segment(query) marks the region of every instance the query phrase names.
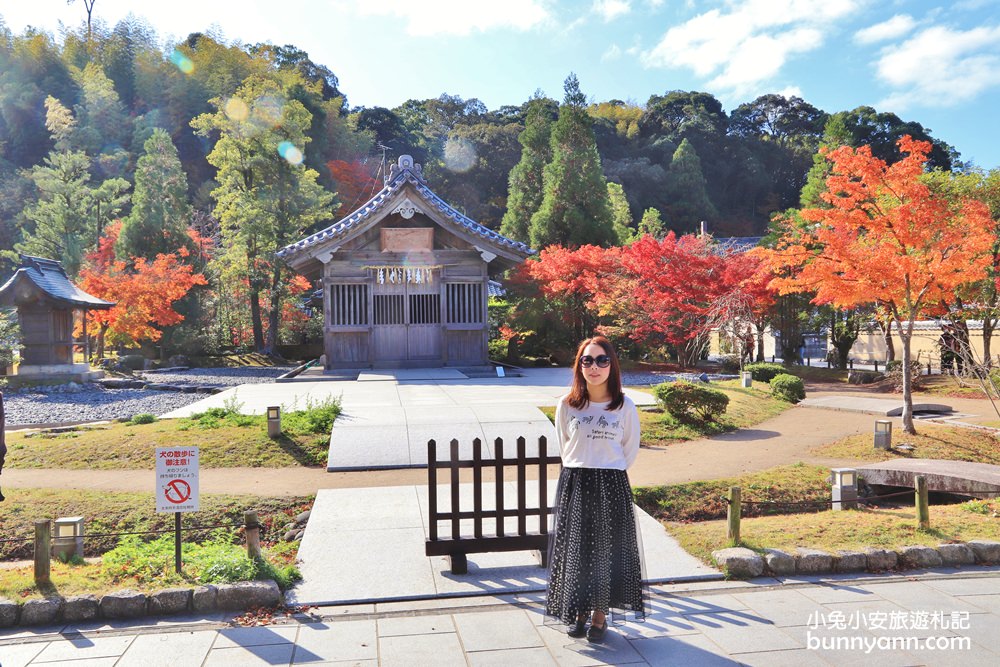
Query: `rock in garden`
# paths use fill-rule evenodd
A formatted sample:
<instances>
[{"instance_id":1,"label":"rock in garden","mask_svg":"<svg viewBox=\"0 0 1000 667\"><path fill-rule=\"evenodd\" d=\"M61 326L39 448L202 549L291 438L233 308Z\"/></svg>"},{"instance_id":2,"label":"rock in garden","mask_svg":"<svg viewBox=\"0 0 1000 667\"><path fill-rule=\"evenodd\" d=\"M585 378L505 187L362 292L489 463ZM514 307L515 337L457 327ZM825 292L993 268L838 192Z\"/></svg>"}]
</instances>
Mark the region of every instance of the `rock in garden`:
<instances>
[{"instance_id":1,"label":"rock in garden","mask_svg":"<svg viewBox=\"0 0 1000 667\"><path fill-rule=\"evenodd\" d=\"M973 551L967 544L941 544L936 547L944 565L955 566L974 564L976 559Z\"/></svg>"},{"instance_id":2,"label":"rock in garden","mask_svg":"<svg viewBox=\"0 0 1000 667\"><path fill-rule=\"evenodd\" d=\"M899 550L901 562L908 567L923 568L939 566L942 564L942 558L938 551L931 547L923 546L908 546Z\"/></svg>"},{"instance_id":3,"label":"rock in garden","mask_svg":"<svg viewBox=\"0 0 1000 667\"><path fill-rule=\"evenodd\" d=\"M741 547L732 547L711 552L713 557L718 565L730 576L736 578L750 578L760 576L764 570L764 559L757 553L749 549Z\"/></svg>"},{"instance_id":4,"label":"rock in garden","mask_svg":"<svg viewBox=\"0 0 1000 667\"><path fill-rule=\"evenodd\" d=\"M213 585L207 585L195 588L192 593L192 609L196 612L204 612L216 609L217 603L217 587Z\"/></svg>"},{"instance_id":5,"label":"rock in garden","mask_svg":"<svg viewBox=\"0 0 1000 667\"><path fill-rule=\"evenodd\" d=\"M244 610L256 607L273 607L281 602L281 593L276 583L270 579L265 581L241 582L233 584L223 584L218 586L217 603L219 609L228 610Z\"/></svg>"},{"instance_id":6,"label":"rock in garden","mask_svg":"<svg viewBox=\"0 0 1000 667\"><path fill-rule=\"evenodd\" d=\"M124 590L106 594L101 598L100 607L102 615L106 618L135 618L145 615L147 602L145 594L130 590Z\"/></svg>"},{"instance_id":7,"label":"rock in garden","mask_svg":"<svg viewBox=\"0 0 1000 667\"><path fill-rule=\"evenodd\" d=\"M66 598L63 610L63 619L67 621L80 621L89 620L97 618L99 610L99 601L97 597L89 594L72 596Z\"/></svg>"},{"instance_id":8,"label":"rock in garden","mask_svg":"<svg viewBox=\"0 0 1000 667\"><path fill-rule=\"evenodd\" d=\"M842 573L864 571L867 566L867 560L865 552L841 550L836 552L834 562L834 571Z\"/></svg>"},{"instance_id":9,"label":"rock in garden","mask_svg":"<svg viewBox=\"0 0 1000 667\"><path fill-rule=\"evenodd\" d=\"M14 602L6 599L0 598L0 628L11 627L17 623L18 615L18 605Z\"/></svg>"},{"instance_id":10,"label":"rock in garden","mask_svg":"<svg viewBox=\"0 0 1000 667\"><path fill-rule=\"evenodd\" d=\"M786 575L795 573L795 559L792 555L777 549L765 549L764 558L767 568L772 574L779 575Z\"/></svg>"},{"instance_id":11,"label":"rock in garden","mask_svg":"<svg viewBox=\"0 0 1000 667\"><path fill-rule=\"evenodd\" d=\"M63 599L59 597L54 597L50 598L29 600L24 603L21 610L20 623L25 626L45 625L54 623L58 617L63 605Z\"/></svg>"},{"instance_id":12,"label":"rock in garden","mask_svg":"<svg viewBox=\"0 0 1000 667\"><path fill-rule=\"evenodd\" d=\"M824 573L832 571L833 559L832 555L825 551L805 548L799 548L796 558L796 569L798 573Z\"/></svg>"},{"instance_id":13,"label":"rock in garden","mask_svg":"<svg viewBox=\"0 0 1000 667\"><path fill-rule=\"evenodd\" d=\"M158 591L150 595L148 603L148 610L151 615L167 615L179 613L187 611L192 595L191 589L185 588L171 588Z\"/></svg>"},{"instance_id":14,"label":"rock in garden","mask_svg":"<svg viewBox=\"0 0 1000 667\"><path fill-rule=\"evenodd\" d=\"M874 572L879 572L894 569L898 563L898 556L895 551L880 549L867 549L865 553L867 561L867 570Z\"/></svg>"},{"instance_id":15,"label":"rock in garden","mask_svg":"<svg viewBox=\"0 0 1000 667\"><path fill-rule=\"evenodd\" d=\"M306 510L298 514L295 518L295 522L298 524L303 524L308 521L312 510Z\"/></svg>"},{"instance_id":16,"label":"rock in garden","mask_svg":"<svg viewBox=\"0 0 1000 667\"><path fill-rule=\"evenodd\" d=\"M1000 542L984 540L972 540L966 544L971 548L975 555L976 561L982 563L1000 563Z\"/></svg>"}]
</instances>

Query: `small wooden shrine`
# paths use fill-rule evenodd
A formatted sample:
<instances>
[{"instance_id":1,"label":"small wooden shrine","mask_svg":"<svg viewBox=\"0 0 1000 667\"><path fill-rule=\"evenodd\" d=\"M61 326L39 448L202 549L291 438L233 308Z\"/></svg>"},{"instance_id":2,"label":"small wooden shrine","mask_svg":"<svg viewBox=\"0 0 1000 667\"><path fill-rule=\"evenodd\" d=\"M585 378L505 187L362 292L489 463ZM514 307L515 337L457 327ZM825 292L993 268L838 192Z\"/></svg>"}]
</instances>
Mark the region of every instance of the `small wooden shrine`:
<instances>
[{"instance_id":1,"label":"small wooden shrine","mask_svg":"<svg viewBox=\"0 0 1000 667\"><path fill-rule=\"evenodd\" d=\"M84 381L94 378L88 363L74 363L74 346L78 344L84 348L85 358L89 358L89 346L86 331L86 312L90 310L103 310L112 308L115 303L102 300L81 290L69 280L60 262L54 260L22 255L20 266L14 274L0 289L0 307L16 307L23 343L16 377L23 380ZM83 340L78 343L73 339L74 311L82 311L84 315Z\"/></svg>"},{"instance_id":2,"label":"small wooden shrine","mask_svg":"<svg viewBox=\"0 0 1000 667\"><path fill-rule=\"evenodd\" d=\"M325 301L324 341L326 368L471 366L486 365L488 332L487 303L490 278L521 262L534 252L526 245L503 236L466 217L431 191L411 156L403 154L392 168L384 188L360 208L327 228L280 250L277 254L307 278L321 282Z\"/></svg>"}]
</instances>

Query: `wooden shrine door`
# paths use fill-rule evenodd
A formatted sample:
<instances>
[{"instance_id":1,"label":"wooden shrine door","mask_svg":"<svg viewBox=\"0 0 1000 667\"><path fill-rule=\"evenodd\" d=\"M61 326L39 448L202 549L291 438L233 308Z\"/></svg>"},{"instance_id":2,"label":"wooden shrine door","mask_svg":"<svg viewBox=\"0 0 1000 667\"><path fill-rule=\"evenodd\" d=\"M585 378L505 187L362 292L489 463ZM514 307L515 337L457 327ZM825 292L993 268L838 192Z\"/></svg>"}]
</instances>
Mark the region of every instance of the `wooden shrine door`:
<instances>
[{"instance_id":1,"label":"wooden shrine door","mask_svg":"<svg viewBox=\"0 0 1000 667\"><path fill-rule=\"evenodd\" d=\"M374 363L440 362L442 347L440 280L436 271L423 271L420 283L408 278L404 269L396 271L391 281L385 273L382 282L375 281L373 287L373 317L372 338Z\"/></svg>"}]
</instances>

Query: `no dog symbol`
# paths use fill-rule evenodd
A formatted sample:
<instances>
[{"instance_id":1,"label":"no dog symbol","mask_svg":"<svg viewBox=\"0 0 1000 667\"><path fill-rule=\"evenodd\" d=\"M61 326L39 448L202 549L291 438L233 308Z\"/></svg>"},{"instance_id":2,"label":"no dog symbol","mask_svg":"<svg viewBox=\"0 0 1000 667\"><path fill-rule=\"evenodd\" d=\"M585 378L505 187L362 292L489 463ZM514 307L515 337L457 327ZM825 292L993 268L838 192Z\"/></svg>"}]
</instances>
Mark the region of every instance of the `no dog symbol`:
<instances>
[{"instance_id":1,"label":"no dog symbol","mask_svg":"<svg viewBox=\"0 0 1000 667\"><path fill-rule=\"evenodd\" d=\"M164 495L167 500L174 504L180 504L185 502L191 498L191 486L184 480L175 479L168 483L164 488Z\"/></svg>"}]
</instances>

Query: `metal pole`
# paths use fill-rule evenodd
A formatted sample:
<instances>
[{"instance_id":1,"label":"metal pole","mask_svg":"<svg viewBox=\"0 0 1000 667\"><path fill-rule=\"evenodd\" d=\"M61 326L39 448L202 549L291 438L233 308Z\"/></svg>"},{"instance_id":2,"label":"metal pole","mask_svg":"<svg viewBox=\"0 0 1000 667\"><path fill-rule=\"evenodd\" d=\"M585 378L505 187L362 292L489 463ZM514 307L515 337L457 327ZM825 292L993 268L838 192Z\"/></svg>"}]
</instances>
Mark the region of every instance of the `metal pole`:
<instances>
[{"instance_id":1,"label":"metal pole","mask_svg":"<svg viewBox=\"0 0 1000 667\"><path fill-rule=\"evenodd\" d=\"M175 567L178 574L182 573L181 546L181 512L175 512Z\"/></svg>"}]
</instances>

